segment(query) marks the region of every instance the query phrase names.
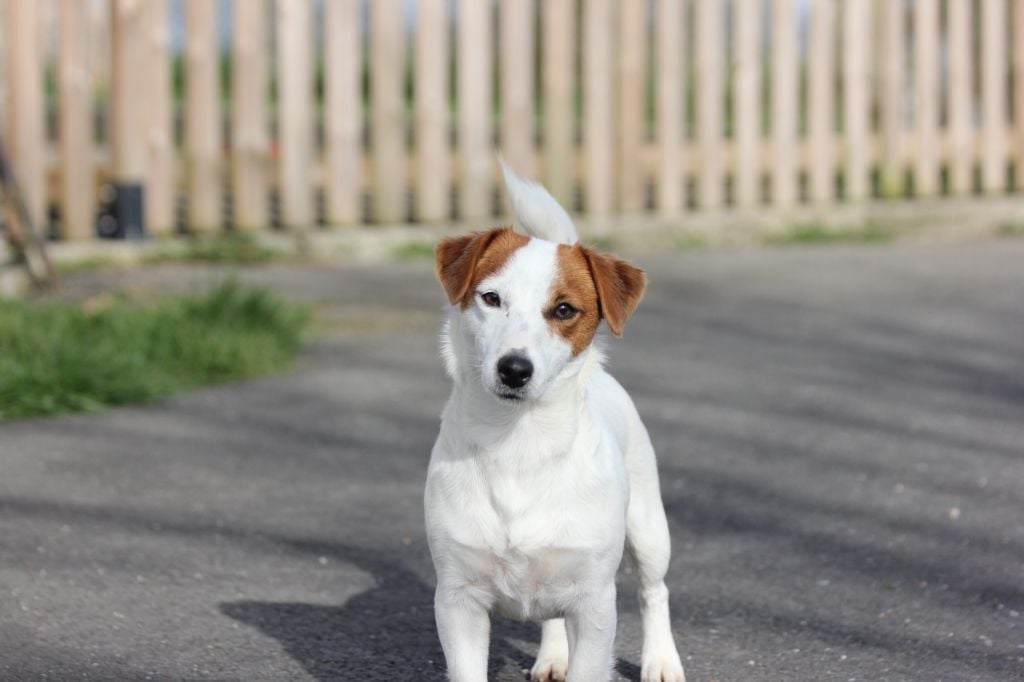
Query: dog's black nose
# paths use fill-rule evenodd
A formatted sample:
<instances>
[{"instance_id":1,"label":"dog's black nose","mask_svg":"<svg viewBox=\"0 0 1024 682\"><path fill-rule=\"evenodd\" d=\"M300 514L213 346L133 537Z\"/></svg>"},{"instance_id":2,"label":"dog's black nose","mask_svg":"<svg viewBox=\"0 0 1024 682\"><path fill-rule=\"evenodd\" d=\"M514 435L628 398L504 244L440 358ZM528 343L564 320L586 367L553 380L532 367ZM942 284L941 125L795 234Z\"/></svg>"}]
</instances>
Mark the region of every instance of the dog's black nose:
<instances>
[{"instance_id":1,"label":"dog's black nose","mask_svg":"<svg viewBox=\"0 0 1024 682\"><path fill-rule=\"evenodd\" d=\"M509 388L520 388L526 384L532 376L534 368L532 362L524 356L516 354L510 354L504 356L499 360L497 365L498 373L502 383Z\"/></svg>"}]
</instances>

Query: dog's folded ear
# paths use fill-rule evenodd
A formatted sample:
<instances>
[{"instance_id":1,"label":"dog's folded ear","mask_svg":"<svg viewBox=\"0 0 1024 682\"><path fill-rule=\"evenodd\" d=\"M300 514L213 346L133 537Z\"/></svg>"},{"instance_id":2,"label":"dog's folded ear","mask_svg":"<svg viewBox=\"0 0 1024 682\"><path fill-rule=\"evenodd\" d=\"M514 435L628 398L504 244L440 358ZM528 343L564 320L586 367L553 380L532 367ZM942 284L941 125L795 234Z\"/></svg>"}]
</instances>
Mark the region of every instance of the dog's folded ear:
<instances>
[{"instance_id":1,"label":"dog's folded ear","mask_svg":"<svg viewBox=\"0 0 1024 682\"><path fill-rule=\"evenodd\" d=\"M646 287L646 276L643 270L621 259L609 254L598 253L586 248L583 251L587 259L598 296L598 300L601 316L615 336L621 336L626 321L636 308L642 297Z\"/></svg>"},{"instance_id":2,"label":"dog's folded ear","mask_svg":"<svg viewBox=\"0 0 1024 682\"><path fill-rule=\"evenodd\" d=\"M512 232L511 228L505 227L444 239L437 245L435 254L436 260L435 264L437 275L451 304L460 304L464 307L468 304L472 296L471 288L477 277L477 268L481 258L492 243L504 234Z\"/></svg>"}]
</instances>

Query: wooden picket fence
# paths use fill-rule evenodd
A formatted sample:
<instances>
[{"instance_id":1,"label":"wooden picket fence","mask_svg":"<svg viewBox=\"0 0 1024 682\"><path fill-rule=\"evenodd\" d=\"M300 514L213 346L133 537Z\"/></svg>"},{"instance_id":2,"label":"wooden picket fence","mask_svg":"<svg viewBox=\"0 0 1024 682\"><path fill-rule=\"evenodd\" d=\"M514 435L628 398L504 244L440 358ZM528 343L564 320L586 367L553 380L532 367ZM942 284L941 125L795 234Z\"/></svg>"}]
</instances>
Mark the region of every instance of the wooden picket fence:
<instances>
[{"instance_id":1,"label":"wooden picket fence","mask_svg":"<svg viewBox=\"0 0 1024 682\"><path fill-rule=\"evenodd\" d=\"M564 204L587 217L652 214L674 221L688 212L730 208L785 211L798 206L983 194L1007 195L1024 190L1024 0L418 0L411 14L404 0L1 0L3 130L37 223L54 216L55 231L64 239L92 238L106 182L142 183L148 232L239 230L453 220L481 223L501 210L495 149L522 173L541 179Z\"/></svg>"}]
</instances>

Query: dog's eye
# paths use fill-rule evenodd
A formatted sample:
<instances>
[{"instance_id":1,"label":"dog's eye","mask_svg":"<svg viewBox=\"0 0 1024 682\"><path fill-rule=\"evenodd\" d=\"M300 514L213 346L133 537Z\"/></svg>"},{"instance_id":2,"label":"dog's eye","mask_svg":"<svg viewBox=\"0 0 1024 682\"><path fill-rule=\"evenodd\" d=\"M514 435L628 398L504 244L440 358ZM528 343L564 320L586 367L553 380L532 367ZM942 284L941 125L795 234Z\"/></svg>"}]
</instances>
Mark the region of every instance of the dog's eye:
<instances>
[{"instance_id":1,"label":"dog's eye","mask_svg":"<svg viewBox=\"0 0 1024 682\"><path fill-rule=\"evenodd\" d=\"M490 307L499 307L501 304L501 299L499 295L495 292L491 291L481 293L481 298L486 305Z\"/></svg>"},{"instance_id":2,"label":"dog's eye","mask_svg":"<svg viewBox=\"0 0 1024 682\"><path fill-rule=\"evenodd\" d=\"M578 311L572 305L563 302L556 306L553 312L554 318L561 320L568 320L574 317Z\"/></svg>"}]
</instances>

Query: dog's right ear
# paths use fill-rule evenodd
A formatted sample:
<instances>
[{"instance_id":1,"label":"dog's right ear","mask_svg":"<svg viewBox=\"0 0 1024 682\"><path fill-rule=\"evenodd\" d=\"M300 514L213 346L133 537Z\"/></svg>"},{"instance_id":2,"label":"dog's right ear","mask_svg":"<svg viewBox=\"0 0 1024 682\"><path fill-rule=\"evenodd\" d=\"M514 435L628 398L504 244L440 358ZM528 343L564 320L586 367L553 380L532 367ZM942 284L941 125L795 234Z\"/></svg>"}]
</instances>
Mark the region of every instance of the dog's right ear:
<instances>
[{"instance_id":1,"label":"dog's right ear","mask_svg":"<svg viewBox=\"0 0 1024 682\"><path fill-rule=\"evenodd\" d=\"M472 296L472 286L475 281L479 262L490 244L504 233L511 232L511 228L497 228L483 232L475 232L468 235L443 239L436 248L436 272L451 305L460 304L464 309Z\"/></svg>"}]
</instances>

